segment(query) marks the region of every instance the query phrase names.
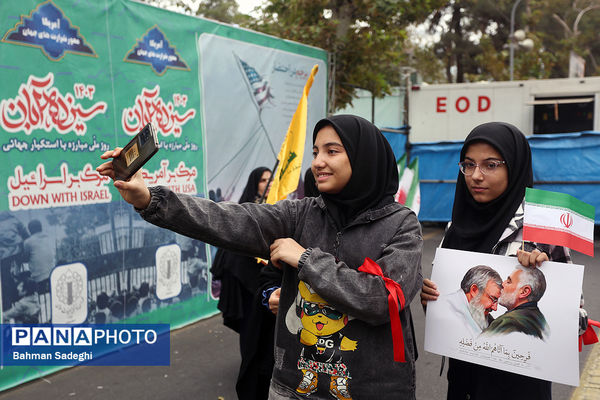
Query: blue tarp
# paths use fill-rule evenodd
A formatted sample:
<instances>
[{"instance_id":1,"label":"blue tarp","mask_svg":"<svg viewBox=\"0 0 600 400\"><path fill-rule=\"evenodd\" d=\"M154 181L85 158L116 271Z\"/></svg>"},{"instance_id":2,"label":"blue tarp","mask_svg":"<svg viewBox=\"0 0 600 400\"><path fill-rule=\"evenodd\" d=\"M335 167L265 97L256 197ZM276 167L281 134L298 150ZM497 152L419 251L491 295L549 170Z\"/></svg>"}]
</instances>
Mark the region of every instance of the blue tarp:
<instances>
[{"instance_id":1,"label":"blue tarp","mask_svg":"<svg viewBox=\"0 0 600 400\"><path fill-rule=\"evenodd\" d=\"M399 128L382 128L381 131L386 138L393 150L397 161L404 155L407 140L407 136L405 127L401 127Z\"/></svg>"},{"instance_id":2,"label":"blue tarp","mask_svg":"<svg viewBox=\"0 0 600 400\"><path fill-rule=\"evenodd\" d=\"M421 204L419 214L420 221L449 221L451 217L451 213L455 189L455 182L457 178L459 155L462 146L462 142L411 143L410 158L419 157L419 173L421 197ZM453 183L443 182L443 181L450 181Z\"/></svg>"},{"instance_id":3,"label":"blue tarp","mask_svg":"<svg viewBox=\"0 0 600 400\"><path fill-rule=\"evenodd\" d=\"M567 193L595 207L596 211L595 223L600 224L600 132L587 131L578 133L534 135L527 138L531 146L534 175L534 187L539 189ZM419 157L419 173L421 193L421 206L419 217L420 221L450 221L456 179L458 174L459 154L463 141L446 142L411 143L410 158Z\"/></svg>"}]
</instances>

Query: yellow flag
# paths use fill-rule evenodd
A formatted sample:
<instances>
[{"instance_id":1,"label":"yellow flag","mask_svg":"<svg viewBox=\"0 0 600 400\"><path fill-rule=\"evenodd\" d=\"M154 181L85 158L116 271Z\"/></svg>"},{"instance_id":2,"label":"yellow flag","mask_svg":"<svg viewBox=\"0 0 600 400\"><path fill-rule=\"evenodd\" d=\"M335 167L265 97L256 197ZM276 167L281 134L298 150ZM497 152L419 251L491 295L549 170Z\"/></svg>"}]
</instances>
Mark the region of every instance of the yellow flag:
<instances>
[{"instance_id":1,"label":"yellow flag","mask_svg":"<svg viewBox=\"0 0 600 400\"><path fill-rule=\"evenodd\" d=\"M290 124L284 141L282 145L278 156L279 166L273 178L272 185L267 198L267 203L272 204L278 201L286 198L288 194L296 190L299 180L301 172L306 132L307 112L307 103L308 95L318 69L318 65L314 65L310 75L305 85L302 96Z\"/></svg>"}]
</instances>

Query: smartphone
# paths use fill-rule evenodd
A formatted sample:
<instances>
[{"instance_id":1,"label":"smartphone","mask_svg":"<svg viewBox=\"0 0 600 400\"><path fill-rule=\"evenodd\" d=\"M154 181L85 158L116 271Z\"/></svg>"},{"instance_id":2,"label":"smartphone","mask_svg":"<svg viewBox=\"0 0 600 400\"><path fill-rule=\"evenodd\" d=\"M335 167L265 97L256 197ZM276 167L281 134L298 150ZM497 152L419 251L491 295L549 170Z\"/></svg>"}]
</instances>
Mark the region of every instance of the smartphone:
<instances>
[{"instance_id":1,"label":"smartphone","mask_svg":"<svg viewBox=\"0 0 600 400\"><path fill-rule=\"evenodd\" d=\"M136 135L121 151L120 155L112 160L115 176L115 180L121 180L128 181L158 150L158 140L155 127L151 123L147 123Z\"/></svg>"}]
</instances>

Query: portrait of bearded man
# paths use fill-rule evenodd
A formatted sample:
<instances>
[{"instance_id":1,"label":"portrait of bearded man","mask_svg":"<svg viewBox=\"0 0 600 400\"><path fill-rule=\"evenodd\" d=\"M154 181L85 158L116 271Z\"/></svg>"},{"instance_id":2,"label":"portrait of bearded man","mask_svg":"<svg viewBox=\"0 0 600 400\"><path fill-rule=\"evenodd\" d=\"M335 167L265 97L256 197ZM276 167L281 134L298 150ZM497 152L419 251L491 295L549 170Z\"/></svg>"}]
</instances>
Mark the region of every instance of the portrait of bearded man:
<instances>
[{"instance_id":1,"label":"portrait of bearded man","mask_svg":"<svg viewBox=\"0 0 600 400\"><path fill-rule=\"evenodd\" d=\"M490 313L497 310L498 300L501 295L502 283L502 277L492 268L485 265L478 265L469 269L465 274L462 280L458 291L445 295L441 295L438 300L439 306L443 308L442 312L459 317L458 321L464 322L464 325L472 337L476 337L491 324L494 319Z\"/></svg>"}]
</instances>

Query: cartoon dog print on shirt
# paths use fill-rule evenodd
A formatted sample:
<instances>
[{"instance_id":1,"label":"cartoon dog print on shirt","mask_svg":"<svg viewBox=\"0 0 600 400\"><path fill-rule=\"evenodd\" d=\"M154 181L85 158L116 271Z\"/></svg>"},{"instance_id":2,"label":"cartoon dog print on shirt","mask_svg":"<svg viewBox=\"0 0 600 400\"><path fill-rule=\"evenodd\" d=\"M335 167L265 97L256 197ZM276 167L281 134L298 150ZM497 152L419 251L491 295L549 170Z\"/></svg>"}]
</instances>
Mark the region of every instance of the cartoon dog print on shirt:
<instances>
[{"instance_id":1,"label":"cartoon dog print on shirt","mask_svg":"<svg viewBox=\"0 0 600 400\"><path fill-rule=\"evenodd\" d=\"M344 351L353 351L357 349L357 341L348 338L340 332L348 323L349 319L348 315L334 309L305 283L300 280L299 289L296 301L288 311L286 318L286 323L291 333L297 333L303 348L300 354L297 365L303 376L295 392L307 396L315 392L318 388L319 374L330 375L329 392L337 400L351 400L349 386L350 374L343 360L342 355ZM298 318L298 309L301 324L300 328L293 320ZM295 332L293 327L297 327Z\"/></svg>"}]
</instances>

